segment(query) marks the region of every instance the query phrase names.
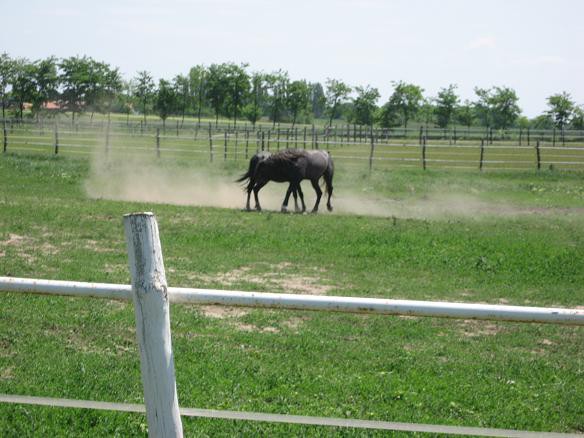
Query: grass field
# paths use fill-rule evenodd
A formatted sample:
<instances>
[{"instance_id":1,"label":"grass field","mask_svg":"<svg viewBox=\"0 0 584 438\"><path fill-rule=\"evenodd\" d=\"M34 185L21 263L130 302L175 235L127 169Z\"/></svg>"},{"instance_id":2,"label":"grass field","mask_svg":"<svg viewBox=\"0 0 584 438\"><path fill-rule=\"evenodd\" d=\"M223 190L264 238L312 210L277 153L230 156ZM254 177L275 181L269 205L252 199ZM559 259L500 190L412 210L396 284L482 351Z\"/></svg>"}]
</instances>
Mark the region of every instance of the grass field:
<instances>
[{"instance_id":1,"label":"grass field","mask_svg":"<svg viewBox=\"0 0 584 438\"><path fill-rule=\"evenodd\" d=\"M0 157L0 275L97 282L130 283L121 216L132 211L154 210L158 218L169 285L283 292L572 307L584 305L584 174L576 172L534 171L486 173L411 169L373 171L338 165L334 202L344 214L286 215L274 212L285 187L274 185L265 196L266 213L243 213L237 208L215 208L193 205L183 198L177 205L147 201L166 199L168 190L134 203L115 177L126 168L116 160L96 168L111 172L98 179L95 163L83 157L59 157L21 152ZM179 398L181 406L382 420L565 432L584 432L584 331L580 328L543 325L418 318L365 316L288 311L222 309L210 306L172 306L171 319ZM110 301L1 294L0 315L0 393L139 403L143 402L132 305ZM145 436L147 423L143 415L0 404L0 434L4 436ZM184 418L185 436L347 436L378 435L372 431ZM166 158L154 164L167 175L199 174L210 180L231 181L246 168L244 161L209 164ZM233 199L225 202L243 206L243 195L233 183Z\"/></svg>"}]
</instances>

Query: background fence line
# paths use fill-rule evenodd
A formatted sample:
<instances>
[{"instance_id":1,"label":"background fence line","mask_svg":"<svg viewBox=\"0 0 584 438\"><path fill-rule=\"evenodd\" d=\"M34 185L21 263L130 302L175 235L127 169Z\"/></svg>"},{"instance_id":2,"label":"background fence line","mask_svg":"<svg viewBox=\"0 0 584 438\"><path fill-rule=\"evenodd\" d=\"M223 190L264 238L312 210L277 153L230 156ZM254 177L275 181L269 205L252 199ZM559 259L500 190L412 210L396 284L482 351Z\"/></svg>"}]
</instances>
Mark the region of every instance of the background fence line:
<instances>
[{"instance_id":1,"label":"background fence line","mask_svg":"<svg viewBox=\"0 0 584 438\"><path fill-rule=\"evenodd\" d=\"M500 137L485 137L483 130L473 132L482 136L465 138L459 135L460 131L452 130L457 135L445 135L443 130L423 129L406 131L400 128L394 132L381 129L345 129L314 127L273 127L240 125L235 129L230 125L211 123L200 127L186 125L170 130L153 123L136 131L119 122L109 124L104 121L89 123L78 123L74 127L55 121L54 125L19 121L2 131L5 151L21 151L58 154L89 154L100 152L113 157L134 154L140 151L161 158L184 156L185 159L204 159L206 154L210 162L240 161L249 159L250 155L260 150L276 151L284 148L295 147L305 149L328 149L335 159L349 165L356 165L364 161L364 169L377 170L388 166L403 167L407 163L418 162L421 169L449 168L488 170L528 170L554 168L564 170L584 170L584 132L574 131L565 134L563 143L555 142L553 132L547 131L530 132L527 142L521 130L503 132Z\"/></svg>"}]
</instances>

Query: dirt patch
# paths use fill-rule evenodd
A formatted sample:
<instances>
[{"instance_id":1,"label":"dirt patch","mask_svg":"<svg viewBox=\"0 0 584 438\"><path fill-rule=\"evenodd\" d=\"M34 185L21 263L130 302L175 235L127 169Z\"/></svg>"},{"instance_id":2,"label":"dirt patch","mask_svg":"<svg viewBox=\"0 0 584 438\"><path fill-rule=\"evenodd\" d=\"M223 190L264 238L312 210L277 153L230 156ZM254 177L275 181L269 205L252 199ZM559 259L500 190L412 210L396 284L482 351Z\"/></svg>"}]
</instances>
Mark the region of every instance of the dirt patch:
<instances>
[{"instance_id":1,"label":"dirt patch","mask_svg":"<svg viewBox=\"0 0 584 438\"><path fill-rule=\"evenodd\" d=\"M250 310L244 308L238 307L234 307L214 305L209 305L207 306L200 306L200 309L204 315L204 316L212 318L221 319L234 318L238 318L249 314Z\"/></svg>"},{"instance_id":2,"label":"dirt patch","mask_svg":"<svg viewBox=\"0 0 584 438\"><path fill-rule=\"evenodd\" d=\"M18 235L16 234L9 233L8 235L8 239L4 241L0 242L0 244L7 246L11 246L18 247L22 246L29 242L30 242L31 239L27 237Z\"/></svg>"},{"instance_id":3,"label":"dirt patch","mask_svg":"<svg viewBox=\"0 0 584 438\"><path fill-rule=\"evenodd\" d=\"M1 369L0 372L0 380L10 380L14 378L13 372L15 367L13 366L9 366L9 367Z\"/></svg>"},{"instance_id":4,"label":"dirt patch","mask_svg":"<svg viewBox=\"0 0 584 438\"><path fill-rule=\"evenodd\" d=\"M465 320L458 326L461 328L463 336L468 337L494 336L501 332L502 328L496 324L484 321L470 320Z\"/></svg>"},{"instance_id":5,"label":"dirt patch","mask_svg":"<svg viewBox=\"0 0 584 438\"><path fill-rule=\"evenodd\" d=\"M236 284L244 282L245 283L257 284L263 288L268 288L285 293L315 295L326 295L329 291L333 289L333 285L323 284L322 276L302 275L290 272L294 266L291 262L284 262L274 265L267 264L267 272L257 273L253 273L255 267L249 266L244 266L224 273L220 273L212 275L189 275L190 280L211 284L214 283L219 283L224 287L231 288Z\"/></svg>"},{"instance_id":6,"label":"dirt patch","mask_svg":"<svg viewBox=\"0 0 584 438\"><path fill-rule=\"evenodd\" d=\"M266 327L260 328L252 324L236 323L238 324L234 324L234 326L237 330L249 332L272 333L279 333L280 331L278 328L274 327Z\"/></svg>"},{"instance_id":7,"label":"dirt patch","mask_svg":"<svg viewBox=\"0 0 584 438\"><path fill-rule=\"evenodd\" d=\"M289 319L282 322L281 325L295 332L297 332L300 327L307 321L311 318L307 317L294 317Z\"/></svg>"},{"instance_id":8,"label":"dirt patch","mask_svg":"<svg viewBox=\"0 0 584 438\"><path fill-rule=\"evenodd\" d=\"M105 248L98 243L97 241L90 239L85 241L84 248L93 252L98 253L106 253L113 252L113 250L109 248Z\"/></svg>"}]
</instances>

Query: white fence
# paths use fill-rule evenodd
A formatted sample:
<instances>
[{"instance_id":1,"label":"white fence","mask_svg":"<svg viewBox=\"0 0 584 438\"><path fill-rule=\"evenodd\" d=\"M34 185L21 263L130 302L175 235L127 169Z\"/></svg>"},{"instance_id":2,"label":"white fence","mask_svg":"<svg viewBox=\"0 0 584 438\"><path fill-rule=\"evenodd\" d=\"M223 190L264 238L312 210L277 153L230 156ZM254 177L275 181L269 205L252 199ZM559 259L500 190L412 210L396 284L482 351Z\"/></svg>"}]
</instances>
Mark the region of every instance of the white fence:
<instances>
[{"instance_id":1,"label":"white fence","mask_svg":"<svg viewBox=\"0 0 584 438\"><path fill-rule=\"evenodd\" d=\"M57 281L0 277L0 292L9 292L91 297L134 301L137 334L140 350L143 387L150 437L182 437L181 415L188 415L249 420L338 426L455 434L469 434L487 436L532 436L533 432L478 428L309 417L241 412L179 409L175 380L169 316L169 303L213 304L221 305L340 312L381 314L547 323L584 326L584 310L420 301L282 294L167 287L156 219L152 213L125 215L124 219L132 285L126 285ZM145 412L141 406L88 401L65 400L23 396L0 395L0 402L20 403L140 412ZM566 436L566 434L537 433L542 436Z\"/></svg>"}]
</instances>

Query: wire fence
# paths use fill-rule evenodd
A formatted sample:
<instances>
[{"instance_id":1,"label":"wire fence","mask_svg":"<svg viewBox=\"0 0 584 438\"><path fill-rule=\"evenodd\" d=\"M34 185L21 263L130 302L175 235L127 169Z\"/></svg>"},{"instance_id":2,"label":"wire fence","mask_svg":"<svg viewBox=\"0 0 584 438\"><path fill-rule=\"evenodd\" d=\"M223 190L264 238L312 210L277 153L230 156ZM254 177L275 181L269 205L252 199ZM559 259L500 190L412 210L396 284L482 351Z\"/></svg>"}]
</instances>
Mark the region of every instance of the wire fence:
<instances>
[{"instance_id":1,"label":"wire fence","mask_svg":"<svg viewBox=\"0 0 584 438\"><path fill-rule=\"evenodd\" d=\"M454 129L446 133L420 127L413 136L413 131L372 129L367 131L355 126L325 128L312 126L288 127L241 124L183 123L177 120L176 125L155 123L145 124L100 121L71 123L53 119L50 124L46 119L36 122L4 121L2 132L3 151L78 155L100 153L118 157L152 154L158 157L215 162L248 160L256 151L275 151L287 148L327 149L341 165L362 167L372 170L401 167L495 170L520 170L539 169L584 170L584 131L565 131L560 134L548 131L505 131L497 135L483 130L483 137L473 137L478 134L475 130L463 135Z\"/></svg>"}]
</instances>

